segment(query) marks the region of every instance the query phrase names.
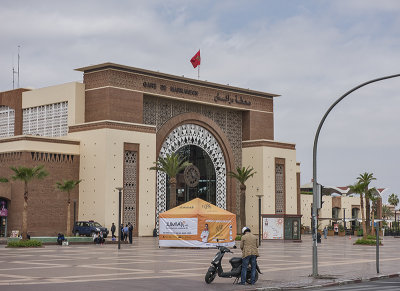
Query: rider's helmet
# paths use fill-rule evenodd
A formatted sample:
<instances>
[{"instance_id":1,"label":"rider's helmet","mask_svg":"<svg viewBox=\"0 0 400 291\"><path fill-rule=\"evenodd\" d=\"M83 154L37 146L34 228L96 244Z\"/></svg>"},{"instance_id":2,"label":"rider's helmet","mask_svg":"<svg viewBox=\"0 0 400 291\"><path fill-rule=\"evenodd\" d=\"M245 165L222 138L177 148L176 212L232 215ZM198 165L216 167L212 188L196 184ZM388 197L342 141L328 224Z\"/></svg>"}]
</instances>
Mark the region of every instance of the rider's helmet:
<instances>
[{"instance_id":1,"label":"rider's helmet","mask_svg":"<svg viewBox=\"0 0 400 291\"><path fill-rule=\"evenodd\" d=\"M242 228L242 233L243 235L247 232L250 232L250 229L249 228L245 226L245 227Z\"/></svg>"}]
</instances>

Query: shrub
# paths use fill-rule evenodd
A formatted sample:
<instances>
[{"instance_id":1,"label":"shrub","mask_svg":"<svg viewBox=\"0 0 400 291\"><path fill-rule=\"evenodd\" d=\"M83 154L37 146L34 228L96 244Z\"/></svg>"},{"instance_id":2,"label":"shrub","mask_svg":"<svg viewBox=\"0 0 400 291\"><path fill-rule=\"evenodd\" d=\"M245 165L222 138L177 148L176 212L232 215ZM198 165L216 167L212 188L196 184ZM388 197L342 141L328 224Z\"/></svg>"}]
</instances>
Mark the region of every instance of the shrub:
<instances>
[{"instance_id":1,"label":"shrub","mask_svg":"<svg viewBox=\"0 0 400 291\"><path fill-rule=\"evenodd\" d=\"M369 239L365 239L361 238L357 240L354 244L365 245L376 245L376 238L375 240ZM382 245L381 241L380 240L380 245Z\"/></svg>"},{"instance_id":2,"label":"shrub","mask_svg":"<svg viewBox=\"0 0 400 291\"><path fill-rule=\"evenodd\" d=\"M240 241L241 239L241 235L237 235L235 239L236 241Z\"/></svg>"},{"instance_id":3,"label":"shrub","mask_svg":"<svg viewBox=\"0 0 400 291\"><path fill-rule=\"evenodd\" d=\"M16 241L12 241L8 242L7 247L40 247L42 246L42 242L34 240L20 240Z\"/></svg>"},{"instance_id":4,"label":"shrub","mask_svg":"<svg viewBox=\"0 0 400 291\"><path fill-rule=\"evenodd\" d=\"M367 239L371 240L375 240L376 242L376 236L372 235L367 235Z\"/></svg>"}]
</instances>

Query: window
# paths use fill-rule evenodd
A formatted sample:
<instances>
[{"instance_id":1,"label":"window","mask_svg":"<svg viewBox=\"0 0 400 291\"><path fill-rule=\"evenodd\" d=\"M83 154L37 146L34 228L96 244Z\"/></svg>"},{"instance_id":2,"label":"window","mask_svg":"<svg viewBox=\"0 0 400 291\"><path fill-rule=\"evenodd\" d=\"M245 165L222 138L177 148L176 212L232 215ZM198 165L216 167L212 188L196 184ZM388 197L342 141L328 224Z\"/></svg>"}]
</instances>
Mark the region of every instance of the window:
<instances>
[{"instance_id":1,"label":"window","mask_svg":"<svg viewBox=\"0 0 400 291\"><path fill-rule=\"evenodd\" d=\"M35 107L27 108L23 110L23 134L28 135L33 135L53 137L63 136L67 135L68 131L68 102L61 102L52 104Z\"/></svg>"},{"instance_id":2,"label":"window","mask_svg":"<svg viewBox=\"0 0 400 291\"><path fill-rule=\"evenodd\" d=\"M15 114L15 110L7 106L0 106L0 137L7 137L14 136L14 132Z\"/></svg>"},{"instance_id":3,"label":"window","mask_svg":"<svg viewBox=\"0 0 400 291\"><path fill-rule=\"evenodd\" d=\"M340 208L335 208L337 207L333 208L332 209L332 218L334 219L338 219L339 217L339 212Z\"/></svg>"}]
</instances>

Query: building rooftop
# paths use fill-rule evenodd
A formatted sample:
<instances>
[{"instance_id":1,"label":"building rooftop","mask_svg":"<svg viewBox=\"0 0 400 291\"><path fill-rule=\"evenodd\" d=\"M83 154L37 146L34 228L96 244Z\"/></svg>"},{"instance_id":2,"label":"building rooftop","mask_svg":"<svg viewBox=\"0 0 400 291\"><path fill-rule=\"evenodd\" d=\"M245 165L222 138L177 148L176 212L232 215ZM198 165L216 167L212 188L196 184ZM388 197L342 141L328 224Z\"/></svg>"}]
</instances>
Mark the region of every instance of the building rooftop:
<instances>
[{"instance_id":1,"label":"building rooftop","mask_svg":"<svg viewBox=\"0 0 400 291\"><path fill-rule=\"evenodd\" d=\"M86 73L104 70L109 69L114 70L118 70L148 76L169 80L174 81L189 83L195 85L207 87L215 89L220 89L234 92L262 97L271 98L280 96L280 95L258 91L247 89L226 85L193 79L182 76L178 76L139 68L107 62L101 64L88 66L75 69L76 71L80 71Z\"/></svg>"}]
</instances>

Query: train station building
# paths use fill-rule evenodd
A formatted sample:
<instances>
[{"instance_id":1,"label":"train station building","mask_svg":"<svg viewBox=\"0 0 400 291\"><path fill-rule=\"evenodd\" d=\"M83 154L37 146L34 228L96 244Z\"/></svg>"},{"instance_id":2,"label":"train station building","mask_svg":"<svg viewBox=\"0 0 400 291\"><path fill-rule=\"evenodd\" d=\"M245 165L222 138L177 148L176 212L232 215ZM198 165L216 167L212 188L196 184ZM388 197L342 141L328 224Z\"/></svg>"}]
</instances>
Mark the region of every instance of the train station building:
<instances>
[{"instance_id":1,"label":"train station building","mask_svg":"<svg viewBox=\"0 0 400 291\"><path fill-rule=\"evenodd\" d=\"M278 95L203 81L111 63L105 63L76 69L83 73L83 82L74 82L37 89L17 89L0 93L0 177L12 177L10 166L28 166L43 165L50 175L43 180L31 182L29 191L28 230L31 235L53 235L66 230L67 211L65 194L56 189L56 182L64 180L83 180L72 193L71 220L94 220L107 227L118 222L118 187L123 187L122 210L122 223L132 222L135 236L152 236L160 213L167 210L170 195L167 176L163 173L150 170L157 158L176 152L188 160L199 174L195 182L183 172L177 176L176 204L181 204L198 197L236 214L239 224L239 183L228 175L238 167L252 166L257 173L246 182L246 217L248 226L252 228L254 233L258 233L259 201L257 195L261 195L261 213L269 217L286 218L290 226L290 219L301 215L300 184L300 165L296 160L295 144L274 140L274 100ZM7 183L0 183L0 202L7 210L0 218L1 236L9 235L14 230L21 230L23 202L23 183L11 180Z\"/></svg>"}]
</instances>

